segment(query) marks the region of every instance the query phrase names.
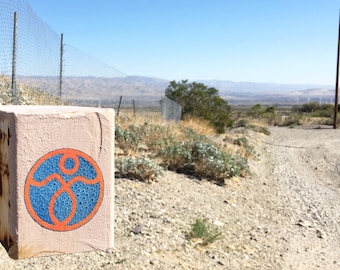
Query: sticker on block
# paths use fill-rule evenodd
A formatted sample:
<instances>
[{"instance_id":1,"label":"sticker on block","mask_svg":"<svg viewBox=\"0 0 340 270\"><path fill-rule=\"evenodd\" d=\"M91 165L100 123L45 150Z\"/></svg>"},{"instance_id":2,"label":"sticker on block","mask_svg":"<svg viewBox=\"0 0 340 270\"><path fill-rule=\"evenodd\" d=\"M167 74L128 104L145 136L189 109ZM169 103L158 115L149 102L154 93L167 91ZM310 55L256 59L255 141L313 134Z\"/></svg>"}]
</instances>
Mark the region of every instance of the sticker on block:
<instances>
[{"instance_id":1,"label":"sticker on block","mask_svg":"<svg viewBox=\"0 0 340 270\"><path fill-rule=\"evenodd\" d=\"M54 231L67 231L77 229L89 221L97 212L103 200L104 188L103 176L99 167L91 157L80 151L66 148L53 151L46 154L39 159L30 170L25 183L25 192L24 196L27 209L32 218L41 226Z\"/></svg>"}]
</instances>

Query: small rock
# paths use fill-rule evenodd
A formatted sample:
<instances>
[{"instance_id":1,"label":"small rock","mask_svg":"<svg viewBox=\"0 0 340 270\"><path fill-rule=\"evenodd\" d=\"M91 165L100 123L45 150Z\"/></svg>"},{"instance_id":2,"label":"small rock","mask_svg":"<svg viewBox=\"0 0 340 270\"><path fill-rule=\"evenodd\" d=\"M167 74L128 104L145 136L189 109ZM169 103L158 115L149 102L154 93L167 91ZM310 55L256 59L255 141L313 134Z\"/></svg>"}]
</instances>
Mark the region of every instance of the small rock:
<instances>
[{"instance_id":1,"label":"small rock","mask_svg":"<svg viewBox=\"0 0 340 270\"><path fill-rule=\"evenodd\" d=\"M296 224L296 225L307 228L311 228L312 227L311 223L305 220L299 219L297 223Z\"/></svg>"},{"instance_id":2,"label":"small rock","mask_svg":"<svg viewBox=\"0 0 340 270\"><path fill-rule=\"evenodd\" d=\"M135 228L131 230L132 233L137 234L141 234L142 233L142 229L143 229L142 225L138 224Z\"/></svg>"},{"instance_id":3,"label":"small rock","mask_svg":"<svg viewBox=\"0 0 340 270\"><path fill-rule=\"evenodd\" d=\"M317 237L321 239L325 237L323 237L324 234L321 230L317 229L316 231Z\"/></svg>"},{"instance_id":4,"label":"small rock","mask_svg":"<svg viewBox=\"0 0 340 270\"><path fill-rule=\"evenodd\" d=\"M223 222L216 220L214 222L215 227L216 226L222 227L224 224Z\"/></svg>"}]
</instances>

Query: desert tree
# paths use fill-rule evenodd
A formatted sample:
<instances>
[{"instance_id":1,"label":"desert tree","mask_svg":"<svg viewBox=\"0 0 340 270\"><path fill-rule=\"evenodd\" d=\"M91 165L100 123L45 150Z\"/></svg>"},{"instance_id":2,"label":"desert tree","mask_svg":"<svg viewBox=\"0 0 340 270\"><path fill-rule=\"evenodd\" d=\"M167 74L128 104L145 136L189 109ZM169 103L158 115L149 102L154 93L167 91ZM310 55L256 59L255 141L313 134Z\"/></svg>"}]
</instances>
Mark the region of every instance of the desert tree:
<instances>
[{"instance_id":1,"label":"desert tree","mask_svg":"<svg viewBox=\"0 0 340 270\"><path fill-rule=\"evenodd\" d=\"M192 82L189 83L188 80L183 80L179 82L171 81L165 91L165 95L182 106L182 117L191 116L206 119L215 127L217 132L221 133L224 132L226 126L231 125L231 107L226 100L220 97L217 89L213 87L208 87L202 83Z\"/></svg>"}]
</instances>

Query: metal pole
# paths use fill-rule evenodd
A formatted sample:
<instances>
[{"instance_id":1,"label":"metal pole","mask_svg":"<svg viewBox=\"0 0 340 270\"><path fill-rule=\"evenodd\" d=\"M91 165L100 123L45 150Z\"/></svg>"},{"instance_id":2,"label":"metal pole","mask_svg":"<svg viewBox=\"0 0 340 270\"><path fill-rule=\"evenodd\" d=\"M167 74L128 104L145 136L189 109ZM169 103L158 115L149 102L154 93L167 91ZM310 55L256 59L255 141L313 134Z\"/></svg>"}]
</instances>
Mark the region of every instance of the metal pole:
<instances>
[{"instance_id":1,"label":"metal pole","mask_svg":"<svg viewBox=\"0 0 340 270\"><path fill-rule=\"evenodd\" d=\"M122 96L120 96L119 104L118 105L117 112L116 116L119 116L119 113L121 105L122 100Z\"/></svg>"},{"instance_id":2,"label":"metal pole","mask_svg":"<svg viewBox=\"0 0 340 270\"><path fill-rule=\"evenodd\" d=\"M333 128L336 129L337 127L337 123L338 105L338 89L339 71L339 62L340 44L340 11L339 13L339 21L338 38L338 42L337 57L337 61L336 76L335 93L334 113L334 117Z\"/></svg>"},{"instance_id":3,"label":"metal pole","mask_svg":"<svg viewBox=\"0 0 340 270\"><path fill-rule=\"evenodd\" d=\"M60 52L60 71L59 88L59 97L62 98L62 91L63 75L63 55L64 49L63 36L63 32L61 35Z\"/></svg>"},{"instance_id":4,"label":"metal pole","mask_svg":"<svg viewBox=\"0 0 340 270\"><path fill-rule=\"evenodd\" d=\"M14 12L14 19L13 38L13 42L12 47L13 45L12 64L12 80L11 84L12 98L12 103L15 104L19 104L18 91L17 92L16 81L16 70L17 52L17 12Z\"/></svg>"}]
</instances>

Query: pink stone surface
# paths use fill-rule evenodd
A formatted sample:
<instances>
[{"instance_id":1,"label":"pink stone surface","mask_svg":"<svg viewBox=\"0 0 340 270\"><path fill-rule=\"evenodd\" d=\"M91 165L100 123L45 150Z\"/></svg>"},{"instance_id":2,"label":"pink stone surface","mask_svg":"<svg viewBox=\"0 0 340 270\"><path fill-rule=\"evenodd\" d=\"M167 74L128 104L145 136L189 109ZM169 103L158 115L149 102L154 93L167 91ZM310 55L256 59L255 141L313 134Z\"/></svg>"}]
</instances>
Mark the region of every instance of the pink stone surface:
<instances>
[{"instance_id":1,"label":"pink stone surface","mask_svg":"<svg viewBox=\"0 0 340 270\"><path fill-rule=\"evenodd\" d=\"M1 134L0 147L0 166L0 240L12 258L18 259L55 254L71 253L110 248L114 246L114 110L110 109L64 106L0 106L0 130ZM31 214L28 201L40 196L30 192L41 189L27 183L29 176L33 177L31 170L37 168L42 157L61 149L70 149L83 153L97 165L103 179L101 189L102 199L93 216L87 221L76 228L64 230L62 225L56 226L63 231L60 231L49 228ZM75 216L79 214L80 205L72 202L79 199L99 201L99 196L87 194L85 189L79 198L70 191L62 191L60 186L57 186L55 191L60 193L51 205L56 208L62 209L65 213L60 214L63 218L57 221L64 222L73 208ZM52 163L46 163L47 169L40 169L43 174L54 168ZM65 157L71 169L76 159L68 161ZM63 208L63 197L67 203L72 205ZM81 171L88 170L80 163L79 167ZM59 179L60 184L65 180ZM50 178L55 180L55 176Z\"/></svg>"}]
</instances>

